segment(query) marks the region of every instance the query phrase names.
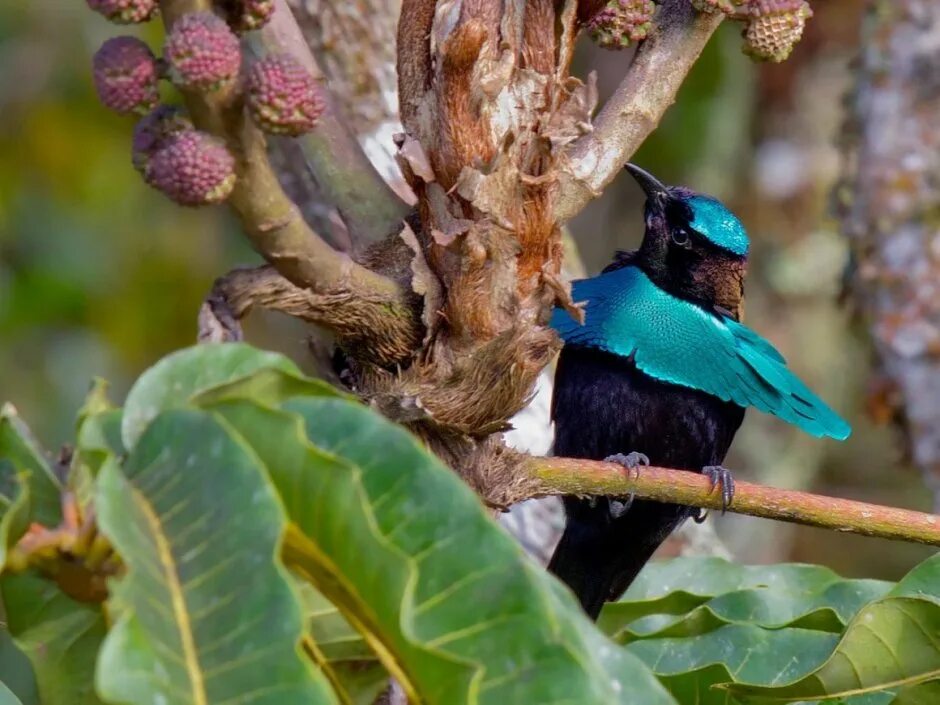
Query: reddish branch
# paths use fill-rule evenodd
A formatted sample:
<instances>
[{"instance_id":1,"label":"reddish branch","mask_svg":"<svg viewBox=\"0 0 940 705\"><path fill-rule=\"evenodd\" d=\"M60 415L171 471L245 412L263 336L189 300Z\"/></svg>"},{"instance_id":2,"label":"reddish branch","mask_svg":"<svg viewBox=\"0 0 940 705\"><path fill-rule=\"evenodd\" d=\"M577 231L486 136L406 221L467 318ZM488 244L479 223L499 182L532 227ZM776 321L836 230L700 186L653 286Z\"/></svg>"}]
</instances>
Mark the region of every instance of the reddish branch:
<instances>
[{"instance_id":1,"label":"reddish branch","mask_svg":"<svg viewBox=\"0 0 940 705\"><path fill-rule=\"evenodd\" d=\"M914 511L770 487L738 480L731 512L796 523L850 533L940 546L940 516ZM521 472L530 478L531 484L526 487L535 496L566 494L626 496L632 493L641 498L711 509L721 509L720 493L711 490L708 478L692 472L655 467L642 467L636 475L618 464L565 458L532 458L523 462Z\"/></svg>"}]
</instances>

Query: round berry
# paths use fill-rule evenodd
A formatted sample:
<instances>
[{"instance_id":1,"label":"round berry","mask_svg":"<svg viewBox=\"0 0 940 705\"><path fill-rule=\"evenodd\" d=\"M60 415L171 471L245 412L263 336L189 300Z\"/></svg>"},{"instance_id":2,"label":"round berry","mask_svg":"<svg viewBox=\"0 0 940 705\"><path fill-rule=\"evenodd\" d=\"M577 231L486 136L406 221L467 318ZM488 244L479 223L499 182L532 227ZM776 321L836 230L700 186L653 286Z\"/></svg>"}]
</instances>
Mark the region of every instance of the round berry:
<instances>
[{"instance_id":1,"label":"round berry","mask_svg":"<svg viewBox=\"0 0 940 705\"><path fill-rule=\"evenodd\" d=\"M185 15L175 22L165 42L164 56L169 68L172 81L181 88L208 91L217 89L233 80L238 75L241 61L239 40L223 20L210 12L199 12Z\"/></svg>"},{"instance_id":2,"label":"round berry","mask_svg":"<svg viewBox=\"0 0 940 705\"><path fill-rule=\"evenodd\" d=\"M212 136L195 130L184 130L168 136L164 143L151 158L146 173L147 182L178 203L187 206L200 206L222 202L230 195L236 180L234 159L223 143Z\"/></svg>"},{"instance_id":3,"label":"round berry","mask_svg":"<svg viewBox=\"0 0 940 705\"><path fill-rule=\"evenodd\" d=\"M248 105L253 119L264 131L274 134L296 136L312 130L325 107L321 88L315 79L298 61L288 54L275 54L267 57L255 63L249 71L247 85Z\"/></svg>"},{"instance_id":4,"label":"round berry","mask_svg":"<svg viewBox=\"0 0 940 705\"><path fill-rule=\"evenodd\" d=\"M120 24L128 24L145 22L152 18L158 9L157 0L87 0L88 7L101 14L111 21Z\"/></svg>"},{"instance_id":5,"label":"round berry","mask_svg":"<svg viewBox=\"0 0 940 705\"><path fill-rule=\"evenodd\" d=\"M640 41L646 38L652 26L652 21L655 10L655 5L652 0L609 0L603 8L593 15L587 24L587 29L594 41L601 47L611 49L620 49L628 47L631 43Z\"/></svg>"},{"instance_id":6,"label":"round berry","mask_svg":"<svg viewBox=\"0 0 940 705\"><path fill-rule=\"evenodd\" d=\"M802 36L807 19L813 14L808 2L804 0L750 0L748 7L749 20L744 33L745 44L744 51L753 58L761 61L782 62L788 57Z\"/></svg>"},{"instance_id":7,"label":"round berry","mask_svg":"<svg viewBox=\"0 0 940 705\"><path fill-rule=\"evenodd\" d=\"M121 36L106 40L93 57L93 78L100 101L107 107L121 114L143 114L153 109L159 101L158 83L159 72L156 60L149 47L136 37Z\"/></svg>"},{"instance_id":8,"label":"round berry","mask_svg":"<svg viewBox=\"0 0 940 705\"><path fill-rule=\"evenodd\" d=\"M224 0L220 4L224 16L234 31L239 32L244 32L258 29L266 24L274 13L275 7L274 0Z\"/></svg>"},{"instance_id":9,"label":"round berry","mask_svg":"<svg viewBox=\"0 0 940 705\"><path fill-rule=\"evenodd\" d=\"M708 13L721 12L729 15L737 13L740 9L740 6L744 4L747 0L691 0L693 7L699 11Z\"/></svg>"},{"instance_id":10,"label":"round berry","mask_svg":"<svg viewBox=\"0 0 940 705\"><path fill-rule=\"evenodd\" d=\"M132 162L135 168L147 179L148 166L151 158L166 142L169 137L180 132L193 129L193 125L180 108L164 104L159 106L150 113L138 121L134 129L132 141Z\"/></svg>"}]
</instances>

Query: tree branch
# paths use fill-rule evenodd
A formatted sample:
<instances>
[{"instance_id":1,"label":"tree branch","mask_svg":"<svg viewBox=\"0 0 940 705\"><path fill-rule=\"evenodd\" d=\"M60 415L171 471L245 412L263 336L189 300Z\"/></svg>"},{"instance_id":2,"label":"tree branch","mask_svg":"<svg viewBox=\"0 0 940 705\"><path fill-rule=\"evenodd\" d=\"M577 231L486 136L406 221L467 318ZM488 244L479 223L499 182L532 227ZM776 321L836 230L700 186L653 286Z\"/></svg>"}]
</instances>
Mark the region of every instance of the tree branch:
<instances>
[{"instance_id":1,"label":"tree branch","mask_svg":"<svg viewBox=\"0 0 940 705\"><path fill-rule=\"evenodd\" d=\"M419 331L414 328L412 317L390 316L381 299L373 300L345 292L323 292L297 287L269 266L235 269L217 280L200 310L198 338L200 342L228 342L242 339L240 321L255 307L276 311L330 328L339 338L346 349L356 351L361 359L387 368L407 358L420 343Z\"/></svg>"},{"instance_id":2,"label":"tree branch","mask_svg":"<svg viewBox=\"0 0 940 705\"><path fill-rule=\"evenodd\" d=\"M739 481L736 485L734 502L727 511L857 534L940 546L940 516L920 512L789 490L785 490ZM624 496L633 493L640 498L712 509L721 509L720 493L710 491L709 478L694 472L654 467L641 467L636 476L618 464L578 459L531 457L522 462L518 472L529 479L524 488L532 493L517 499L560 494Z\"/></svg>"},{"instance_id":3,"label":"tree branch","mask_svg":"<svg viewBox=\"0 0 940 705\"><path fill-rule=\"evenodd\" d=\"M364 318L342 321L334 314L317 320L331 327L343 324L338 334L357 326L370 326L372 336L379 330L392 336L400 335L404 324L409 333L397 341L396 348L413 350L423 334L415 311L413 294L402 289L397 282L354 262L349 256L336 251L308 226L279 183L267 155L264 135L247 117L238 87L206 94L192 91L182 91L189 113L196 127L223 138L236 160L237 181L228 203L239 218L254 248L292 285L329 301L354 301L361 305L360 313L368 313ZM181 14L204 8L205 3L198 0L165 0L161 5L163 17L168 29Z\"/></svg>"},{"instance_id":4,"label":"tree branch","mask_svg":"<svg viewBox=\"0 0 940 705\"><path fill-rule=\"evenodd\" d=\"M343 116L336 99L329 91L324 91L326 108L315 130L295 139L305 158L307 166L324 199L338 209L355 241L364 245L380 240L395 230L412 208L398 197L369 160ZM323 79L323 74L316 62L285 0L275 0L276 9L270 21L252 38L252 45L259 52L287 52L294 56L315 76Z\"/></svg>"},{"instance_id":5,"label":"tree branch","mask_svg":"<svg viewBox=\"0 0 940 705\"><path fill-rule=\"evenodd\" d=\"M570 144L559 170L558 198L555 203L555 216L561 224L573 218L612 181L633 154L658 124L666 110L675 100L678 89L723 17L721 13L698 13L687 0L665 0L660 7L654 32L639 48L634 60L616 91L597 116L593 131Z\"/></svg>"}]
</instances>

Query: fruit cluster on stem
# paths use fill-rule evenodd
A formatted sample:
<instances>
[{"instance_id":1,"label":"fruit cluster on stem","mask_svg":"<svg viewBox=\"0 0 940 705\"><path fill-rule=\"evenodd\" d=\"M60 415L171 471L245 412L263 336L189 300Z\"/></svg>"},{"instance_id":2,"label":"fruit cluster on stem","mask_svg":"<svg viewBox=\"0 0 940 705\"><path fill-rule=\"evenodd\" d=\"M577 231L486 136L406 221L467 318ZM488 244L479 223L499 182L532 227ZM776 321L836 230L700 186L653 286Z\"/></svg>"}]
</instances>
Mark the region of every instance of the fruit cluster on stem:
<instances>
[{"instance_id":1,"label":"fruit cluster on stem","mask_svg":"<svg viewBox=\"0 0 940 705\"><path fill-rule=\"evenodd\" d=\"M175 20L165 40L161 58L157 58L148 45L137 37L121 36L106 40L93 58L94 83L102 104L120 114L142 116L135 130L131 160L146 182L182 206L198 206L220 203L230 196L237 178L235 158L223 140L195 129L180 108L160 103L159 80L164 78L186 95L219 93L228 104L241 105L249 117L266 133L296 137L314 130L325 106L322 89L315 78L296 59L284 53L263 57L245 68L238 34L259 28L269 21L275 9L274 0L225 0L216 4L216 11L200 11L183 14ZM90 7L112 21L121 24L146 22L159 12L157 0L87 0Z\"/></svg>"},{"instance_id":2,"label":"fruit cluster on stem","mask_svg":"<svg viewBox=\"0 0 940 705\"><path fill-rule=\"evenodd\" d=\"M720 13L744 23L742 51L758 61L781 62L788 58L793 48L802 36L806 21L813 13L807 0L688 0L697 11L705 13ZM655 6L653 0L608 0L587 19L585 26L593 40L602 47L610 49L623 49L646 39L653 25Z\"/></svg>"}]
</instances>

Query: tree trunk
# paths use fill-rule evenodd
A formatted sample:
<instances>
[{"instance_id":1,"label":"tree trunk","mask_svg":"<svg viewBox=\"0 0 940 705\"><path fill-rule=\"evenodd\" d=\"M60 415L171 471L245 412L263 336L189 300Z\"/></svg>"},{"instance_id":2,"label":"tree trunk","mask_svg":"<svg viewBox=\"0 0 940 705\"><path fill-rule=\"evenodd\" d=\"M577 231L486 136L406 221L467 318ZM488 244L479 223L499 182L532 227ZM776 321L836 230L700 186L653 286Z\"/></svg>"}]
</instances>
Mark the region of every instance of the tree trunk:
<instances>
[{"instance_id":1,"label":"tree trunk","mask_svg":"<svg viewBox=\"0 0 940 705\"><path fill-rule=\"evenodd\" d=\"M851 103L852 116L845 144L845 182L840 190L843 228L851 243L854 259L850 287L861 310L867 315L877 354L879 368L870 406L877 416L895 421L904 432L911 459L922 471L940 509L940 283L940 117L940 4L933 0L896 0L890 3L871 2L864 32L857 84Z\"/></svg>"}]
</instances>

